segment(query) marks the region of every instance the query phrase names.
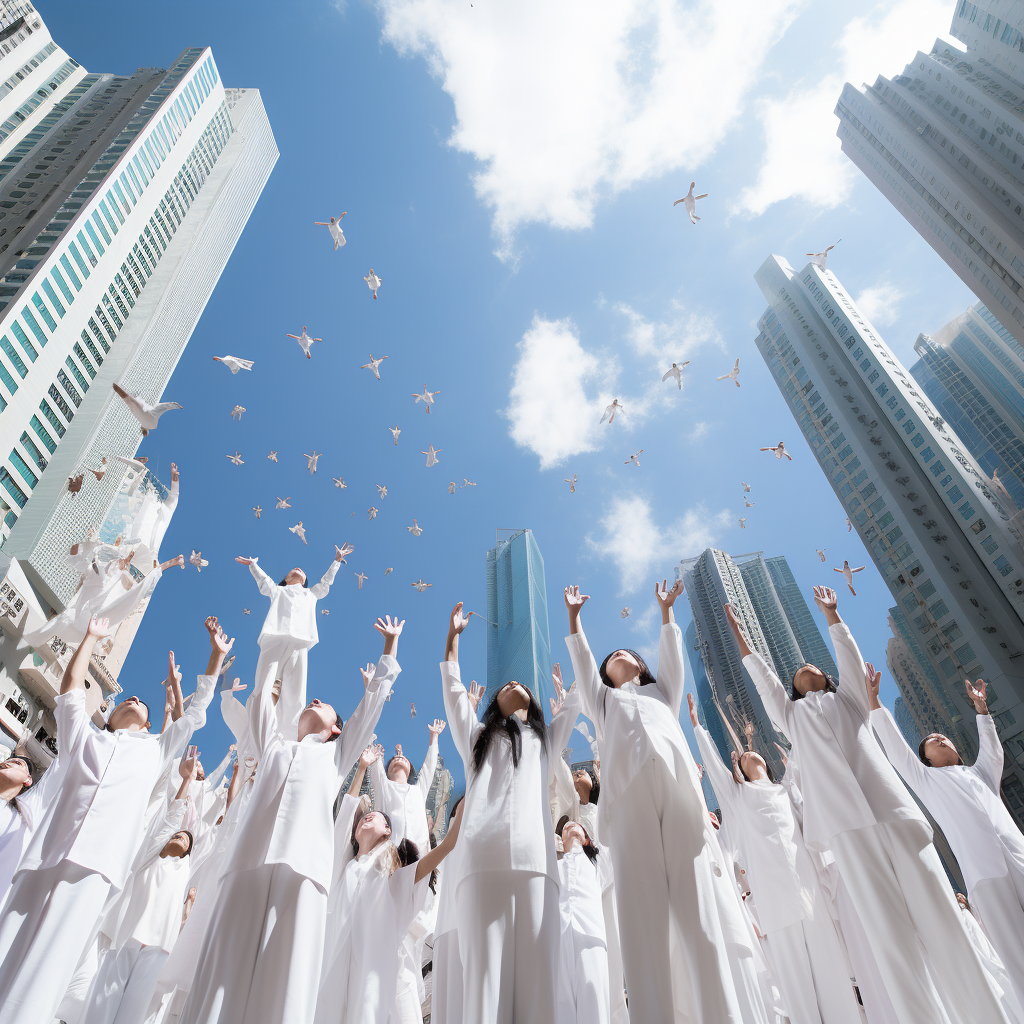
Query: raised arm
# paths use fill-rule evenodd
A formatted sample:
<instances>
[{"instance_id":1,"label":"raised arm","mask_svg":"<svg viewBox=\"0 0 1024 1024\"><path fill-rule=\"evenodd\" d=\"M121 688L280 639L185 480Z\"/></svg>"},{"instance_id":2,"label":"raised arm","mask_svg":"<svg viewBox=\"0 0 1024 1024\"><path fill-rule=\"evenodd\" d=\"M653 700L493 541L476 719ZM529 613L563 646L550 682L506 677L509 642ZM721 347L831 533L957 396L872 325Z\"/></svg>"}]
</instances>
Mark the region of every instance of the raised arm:
<instances>
[{"instance_id":1,"label":"raised arm","mask_svg":"<svg viewBox=\"0 0 1024 1024\"><path fill-rule=\"evenodd\" d=\"M566 641L573 667L575 687L579 689L583 713L593 721L599 737L603 734L607 689L601 681L597 665L580 623L581 609L590 596L580 594L578 586L571 586L564 589L564 600L568 611L570 631Z\"/></svg>"},{"instance_id":2,"label":"raised arm","mask_svg":"<svg viewBox=\"0 0 1024 1024\"><path fill-rule=\"evenodd\" d=\"M370 770L370 783L371 797L376 807L386 810L385 804L386 780L383 770L383 757L384 751L382 746L371 744L362 751L354 775L347 791L347 795L358 798L367 770Z\"/></svg>"},{"instance_id":3,"label":"raised arm","mask_svg":"<svg viewBox=\"0 0 1024 1024\"><path fill-rule=\"evenodd\" d=\"M683 592L683 583L681 579L676 581L670 591L665 579L661 587L655 584L655 594L662 611L662 625L659 646L659 658L657 680L657 687L669 703L675 717L679 717L685 683L685 673L682 649L682 634L674 619L673 606L676 600Z\"/></svg>"},{"instance_id":4,"label":"raised arm","mask_svg":"<svg viewBox=\"0 0 1024 1024\"><path fill-rule=\"evenodd\" d=\"M732 771L725 768L720 754L709 733L699 722L696 711L696 705L692 694L687 694L690 717L699 751L709 780L722 806L727 808L732 805L735 797L734 790L737 783Z\"/></svg>"},{"instance_id":5,"label":"raised arm","mask_svg":"<svg viewBox=\"0 0 1024 1024\"><path fill-rule=\"evenodd\" d=\"M744 666L754 683L772 723L777 730L788 734L787 718L791 710L789 695L775 673L756 652L751 651L742 626L733 608L729 603L724 606L727 619L737 641Z\"/></svg>"},{"instance_id":6,"label":"raised arm","mask_svg":"<svg viewBox=\"0 0 1024 1024\"><path fill-rule=\"evenodd\" d=\"M888 709L880 705L870 713L870 723L887 758L907 784L920 796L924 796L928 769L920 760L916 751L908 745Z\"/></svg>"},{"instance_id":7,"label":"raised arm","mask_svg":"<svg viewBox=\"0 0 1024 1024\"><path fill-rule=\"evenodd\" d=\"M560 757L562 751L567 745L581 710L581 692L578 685L566 692L561 686L560 672L556 679L556 706L548 728L551 757Z\"/></svg>"},{"instance_id":8,"label":"raised arm","mask_svg":"<svg viewBox=\"0 0 1024 1024\"><path fill-rule=\"evenodd\" d=\"M339 567L342 561L341 550L336 547L337 554L326 572L318 583L309 588L310 592L318 601L326 597L334 580Z\"/></svg>"},{"instance_id":9,"label":"raised arm","mask_svg":"<svg viewBox=\"0 0 1024 1024\"><path fill-rule=\"evenodd\" d=\"M463 614L463 602L458 602L452 610L445 648L444 660L440 664L442 684L442 692L447 719L450 725L452 739L467 769L471 763L472 748L477 732L482 728L475 709L465 688L462 683L458 659L459 637L466 628L473 613Z\"/></svg>"},{"instance_id":10,"label":"raised arm","mask_svg":"<svg viewBox=\"0 0 1024 1024\"><path fill-rule=\"evenodd\" d=\"M994 722L987 705L987 684L979 678L976 685L968 681L964 681L968 696L973 702L977 715L977 724L979 736L979 750L974 769L998 796L1000 792L1004 761L1004 753Z\"/></svg>"},{"instance_id":11,"label":"raised arm","mask_svg":"<svg viewBox=\"0 0 1024 1024\"><path fill-rule=\"evenodd\" d=\"M182 678L180 666L176 664L174 652L169 650L169 657L168 674L165 682L170 710L170 721L174 722L181 718L184 712L183 696L180 683ZM169 723L165 722L163 732Z\"/></svg>"},{"instance_id":12,"label":"raised arm","mask_svg":"<svg viewBox=\"0 0 1024 1024\"><path fill-rule=\"evenodd\" d=\"M60 694L66 694L74 690L84 690L90 660L98 641L111 635L113 631L107 618L94 618L90 620L85 636L69 662L62 679Z\"/></svg>"},{"instance_id":13,"label":"raised arm","mask_svg":"<svg viewBox=\"0 0 1024 1024\"><path fill-rule=\"evenodd\" d=\"M814 588L815 602L826 618L835 651L839 674L838 697L867 721L870 717L871 708L865 683L866 665L857 645L848 628L839 615L837 609L837 594L830 588L818 586Z\"/></svg>"},{"instance_id":14,"label":"raised arm","mask_svg":"<svg viewBox=\"0 0 1024 1024\"><path fill-rule=\"evenodd\" d=\"M258 558L240 556L235 559L238 563L248 566L252 575L256 581L259 589L261 593L268 597L272 597L276 589L276 585L272 579L264 572L258 564Z\"/></svg>"},{"instance_id":15,"label":"raised arm","mask_svg":"<svg viewBox=\"0 0 1024 1024\"><path fill-rule=\"evenodd\" d=\"M427 752L418 774L416 785L423 799L426 800L436 771L439 750L438 743L439 737L446 727L446 722L442 719L436 719L428 727L430 738Z\"/></svg>"},{"instance_id":16,"label":"raised arm","mask_svg":"<svg viewBox=\"0 0 1024 1024\"><path fill-rule=\"evenodd\" d=\"M415 882L418 882L427 877L444 859L452 850L456 844L461 826L461 819L465 801L461 801L457 809L444 838L434 849L429 851L416 862Z\"/></svg>"}]
</instances>

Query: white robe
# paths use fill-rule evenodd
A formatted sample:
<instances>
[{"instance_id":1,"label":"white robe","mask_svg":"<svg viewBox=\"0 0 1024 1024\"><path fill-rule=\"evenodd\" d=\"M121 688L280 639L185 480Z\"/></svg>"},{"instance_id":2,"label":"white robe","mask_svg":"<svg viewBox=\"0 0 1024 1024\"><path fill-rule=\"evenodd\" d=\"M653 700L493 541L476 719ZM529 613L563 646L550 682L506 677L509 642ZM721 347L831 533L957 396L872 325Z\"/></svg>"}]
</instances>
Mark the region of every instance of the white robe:
<instances>
[{"instance_id":1,"label":"white robe","mask_svg":"<svg viewBox=\"0 0 1024 1024\"><path fill-rule=\"evenodd\" d=\"M577 843L559 862L560 957L558 983L558 1024L608 1024L610 1018L607 943L601 895L602 885L601 872ZM598 853L598 863L609 855Z\"/></svg>"},{"instance_id":2,"label":"white robe","mask_svg":"<svg viewBox=\"0 0 1024 1024\"><path fill-rule=\"evenodd\" d=\"M128 543L136 548L136 557L139 561L139 565L148 567L154 562L159 563L159 550L179 500L179 481L172 480L167 499L161 499L157 491L151 488L144 496L142 504L135 516L132 526L133 537Z\"/></svg>"},{"instance_id":3,"label":"white robe","mask_svg":"<svg viewBox=\"0 0 1024 1024\"><path fill-rule=\"evenodd\" d=\"M21 861L30 837L42 818L49 804L59 795L61 786L60 763L58 758L48 767L34 784L20 793L14 800L0 804L0 908L2 906Z\"/></svg>"}]
</instances>

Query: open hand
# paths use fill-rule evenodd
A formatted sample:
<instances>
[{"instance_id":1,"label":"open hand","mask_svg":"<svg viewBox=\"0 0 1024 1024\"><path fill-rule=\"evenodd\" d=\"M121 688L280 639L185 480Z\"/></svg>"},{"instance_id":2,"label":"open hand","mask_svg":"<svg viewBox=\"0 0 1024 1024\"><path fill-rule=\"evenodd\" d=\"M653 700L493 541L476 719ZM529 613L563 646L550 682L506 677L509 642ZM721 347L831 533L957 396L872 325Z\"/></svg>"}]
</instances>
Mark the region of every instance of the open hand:
<instances>
[{"instance_id":1,"label":"open hand","mask_svg":"<svg viewBox=\"0 0 1024 1024\"><path fill-rule=\"evenodd\" d=\"M375 674L375 667L373 663L367 663L366 668L360 668L360 673L363 683L365 689L367 689Z\"/></svg>"},{"instance_id":2,"label":"open hand","mask_svg":"<svg viewBox=\"0 0 1024 1024\"><path fill-rule=\"evenodd\" d=\"M165 684L170 693L174 687L179 686L182 678L182 673L179 665L175 664L175 656L173 651L169 651L168 666L168 672Z\"/></svg>"},{"instance_id":3,"label":"open hand","mask_svg":"<svg viewBox=\"0 0 1024 1024\"><path fill-rule=\"evenodd\" d=\"M987 685L984 680L978 678L976 686L971 684L970 680L965 680L965 685L968 696L974 704L977 714L988 714L987 699L986 691Z\"/></svg>"},{"instance_id":4,"label":"open hand","mask_svg":"<svg viewBox=\"0 0 1024 1024\"><path fill-rule=\"evenodd\" d=\"M446 727L446 720L435 719L432 724L428 724L428 729L431 738L431 742L436 742L437 738L439 737Z\"/></svg>"},{"instance_id":5,"label":"open hand","mask_svg":"<svg viewBox=\"0 0 1024 1024\"><path fill-rule=\"evenodd\" d=\"M825 614L836 611L838 601L836 593L833 589L823 586L815 586L813 591L815 602L819 609Z\"/></svg>"},{"instance_id":6,"label":"open hand","mask_svg":"<svg viewBox=\"0 0 1024 1024\"><path fill-rule=\"evenodd\" d=\"M468 692L468 698L473 708L474 712L477 712L480 702L487 687L478 684L474 679L470 684Z\"/></svg>"},{"instance_id":7,"label":"open hand","mask_svg":"<svg viewBox=\"0 0 1024 1024\"><path fill-rule=\"evenodd\" d=\"M686 693L691 723L695 728L699 724L695 699L692 693Z\"/></svg>"},{"instance_id":8,"label":"open hand","mask_svg":"<svg viewBox=\"0 0 1024 1024\"><path fill-rule=\"evenodd\" d=\"M251 565L257 562L257 558L247 557L241 556L237 556L235 559L236 562L245 565Z\"/></svg>"},{"instance_id":9,"label":"open hand","mask_svg":"<svg viewBox=\"0 0 1024 1024\"><path fill-rule=\"evenodd\" d=\"M111 626L109 619L105 617L92 617L87 628L87 635L100 639L111 636L114 630Z\"/></svg>"},{"instance_id":10,"label":"open hand","mask_svg":"<svg viewBox=\"0 0 1024 1024\"><path fill-rule=\"evenodd\" d=\"M473 612L463 613L464 603L460 601L454 607L451 613L450 620L450 633L457 635L461 634L468 625Z\"/></svg>"},{"instance_id":11,"label":"open hand","mask_svg":"<svg viewBox=\"0 0 1024 1024\"><path fill-rule=\"evenodd\" d=\"M564 589L564 601L571 617L578 616L584 604L590 599L590 595L581 595L578 586L574 585Z\"/></svg>"},{"instance_id":12,"label":"open hand","mask_svg":"<svg viewBox=\"0 0 1024 1024\"><path fill-rule=\"evenodd\" d=\"M181 760L179 767L179 774L183 780L194 781L197 773L199 762L199 752L197 746L190 745L187 750L186 754Z\"/></svg>"},{"instance_id":13,"label":"open hand","mask_svg":"<svg viewBox=\"0 0 1024 1024\"><path fill-rule=\"evenodd\" d=\"M879 697L879 693L881 678L881 672L876 672L873 663L866 663L866 683L870 706L873 711L880 707Z\"/></svg>"},{"instance_id":14,"label":"open hand","mask_svg":"<svg viewBox=\"0 0 1024 1024\"><path fill-rule=\"evenodd\" d=\"M677 579L671 589L668 588L667 579L665 579L660 586L656 583L655 586L655 595L659 605L663 611L671 608L674 604L676 600L683 592L684 587L682 579Z\"/></svg>"}]
</instances>

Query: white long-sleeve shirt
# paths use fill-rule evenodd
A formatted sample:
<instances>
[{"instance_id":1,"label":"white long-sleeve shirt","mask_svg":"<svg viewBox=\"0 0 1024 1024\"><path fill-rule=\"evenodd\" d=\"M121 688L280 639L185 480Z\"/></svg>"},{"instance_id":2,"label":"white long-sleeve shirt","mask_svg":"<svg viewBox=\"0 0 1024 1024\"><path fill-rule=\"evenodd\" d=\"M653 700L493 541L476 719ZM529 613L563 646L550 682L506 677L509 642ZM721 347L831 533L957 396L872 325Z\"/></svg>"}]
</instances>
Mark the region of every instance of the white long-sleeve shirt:
<instances>
[{"instance_id":1,"label":"white long-sleeve shirt","mask_svg":"<svg viewBox=\"0 0 1024 1024\"><path fill-rule=\"evenodd\" d=\"M561 933L570 932L593 941L589 944L607 947L606 930L602 901L602 878L597 866L586 855L577 841L568 854L564 855L558 863L559 897ZM598 853L598 862L609 853Z\"/></svg>"},{"instance_id":2,"label":"white long-sleeve shirt","mask_svg":"<svg viewBox=\"0 0 1024 1024\"><path fill-rule=\"evenodd\" d=\"M738 843L741 862L747 871L750 885L760 908L762 930L767 934L813 916L813 887L817 884L813 865L803 846L803 840L795 820L790 798L784 788L765 779L737 784L730 770L726 769L709 733L699 723L694 730L707 775L721 804L731 837Z\"/></svg>"},{"instance_id":3,"label":"white long-sleeve shirt","mask_svg":"<svg viewBox=\"0 0 1024 1024\"><path fill-rule=\"evenodd\" d=\"M399 783L387 778L382 759L376 760L370 768L370 787L375 807L386 812L390 818L392 827L392 841L396 846L405 838L409 838L416 846L420 857L429 851L429 831L426 814L426 801L437 766L438 746L432 739L415 783Z\"/></svg>"},{"instance_id":4,"label":"white long-sleeve shirt","mask_svg":"<svg viewBox=\"0 0 1024 1024\"><path fill-rule=\"evenodd\" d=\"M461 680L458 662L446 661L440 663L444 701L452 739L464 762L467 789L465 809L458 844L465 849L461 864L462 878L481 871L524 871L546 874L557 884L557 861L549 812L548 793L551 759L558 757L566 744L579 714L579 687L570 690L560 710L547 726L547 743L542 743L533 730L520 723L521 751L518 768L513 767L509 739L503 732L495 733L479 771L474 766L473 746L484 727L477 717Z\"/></svg>"},{"instance_id":5,"label":"white long-sleeve shirt","mask_svg":"<svg viewBox=\"0 0 1024 1024\"><path fill-rule=\"evenodd\" d=\"M927 767L907 744L888 710L882 707L871 712L871 723L889 760L918 796L944 833L957 860L969 893L980 880L1006 876L1009 862L1014 862L1024 874L1024 838L999 796L1004 754L992 716L978 714L979 753L973 766Z\"/></svg>"},{"instance_id":6,"label":"white long-sleeve shirt","mask_svg":"<svg viewBox=\"0 0 1024 1024\"><path fill-rule=\"evenodd\" d=\"M596 661L582 632L566 637L578 689L582 690L583 712L594 721L602 751L602 777L601 800L597 807L599 828L607 836L607 817L647 760L656 755L664 761L678 783L691 787L702 808L704 801L695 763L679 722L679 714L685 682L682 654L682 634L677 625L672 622L661 627L657 683L640 686L630 683L618 688L608 687L601 682Z\"/></svg>"},{"instance_id":7,"label":"white long-sleeve shirt","mask_svg":"<svg viewBox=\"0 0 1024 1024\"><path fill-rule=\"evenodd\" d=\"M63 765L62 791L49 807L29 841L20 870L52 868L66 860L102 875L116 888L123 889L129 868L144 837L144 823L155 785L167 766L184 751L194 731L205 724L207 707L212 699L216 676L199 676L196 693L185 713L161 733L98 730L92 723L85 709L85 689L75 689L57 697L55 714L59 759Z\"/></svg>"},{"instance_id":8,"label":"white long-sleeve shirt","mask_svg":"<svg viewBox=\"0 0 1024 1024\"><path fill-rule=\"evenodd\" d=\"M0 908L2 906L13 878L18 869L32 833L39 825L48 807L61 791L61 768L59 759L54 761L36 782L12 801L0 803Z\"/></svg>"},{"instance_id":9,"label":"white long-sleeve shirt","mask_svg":"<svg viewBox=\"0 0 1024 1024\"><path fill-rule=\"evenodd\" d=\"M281 733L269 684L253 695L248 707L259 763L248 811L240 823L225 872L245 870L269 864L284 864L317 884L325 892L329 891L335 860L333 805L348 771L368 744L400 668L393 656L383 655L360 703L344 725L340 736L326 744L319 735L308 735L299 741L285 739Z\"/></svg>"},{"instance_id":10,"label":"white long-sleeve shirt","mask_svg":"<svg viewBox=\"0 0 1024 1024\"><path fill-rule=\"evenodd\" d=\"M804 804L803 831L807 845L820 849L827 848L834 835L879 824L910 820L918 822L930 833L926 819L882 751L871 730L864 660L845 622L829 626L839 672L837 692L814 691L795 702L761 656L753 652L742 660L776 729L788 736L800 762Z\"/></svg>"},{"instance_id":11,"label":"white long-sleeve shirt","mask_svg":"<svg viewBox=\"0 0 1024 1024\"><path fill-rule=\"evenodd\" d=\"M334 560L318 584L308 587L298 584L283 586L277 584L253 561L249 567L258 584L260 592L271 599L271 604L257 642L262 646L265 642L288 637L298 646L312 647L319 641L316 623L316 601L326 597L341 562Z\"/></svg>"}]
</instances>

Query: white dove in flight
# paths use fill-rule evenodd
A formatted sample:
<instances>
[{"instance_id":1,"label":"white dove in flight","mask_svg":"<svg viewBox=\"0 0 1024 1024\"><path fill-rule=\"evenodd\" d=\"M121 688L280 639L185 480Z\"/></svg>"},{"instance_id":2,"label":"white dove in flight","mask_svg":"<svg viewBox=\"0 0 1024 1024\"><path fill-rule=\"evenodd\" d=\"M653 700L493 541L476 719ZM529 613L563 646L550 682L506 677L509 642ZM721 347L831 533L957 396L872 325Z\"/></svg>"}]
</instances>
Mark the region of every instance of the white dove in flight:
<instances>
[{"instance_id":1,"label":"white dove in flight","mask_svg":"<svg viewBox=\"0 0 1024 1024\"><path fill-rule=\"evenodd\" d=\"M741 481L741 485L743 489L744 493L749 493L751 490L751 486L745 482Z\"/></svg>"},{"instance_id":2,"label":"white dove in flight","mask_svg":"<svg viewBox=\"0 0 1024 1024\"><path fill-rule=\"evenodd\" d=\"M333 478L334 485L338 488L344 489L348 486L342 477Z\"/></svg>"},{"instance_id":3,"label":"white dove in flight","mask_svg":"<svg viewBox=\"0 0 1024 1024\"><path fill-rule=\"evenodd\" d=\"M670 377L674 377L677 382L678 388L681 392L681 383L682 369L691 362L688 360L680 364L680 363L673 362L670 369L666 371L662 378L662 382L667 381Z\"/></svg>"},{"instance_id":4,"label":"white dove in flight","mask_svg":"<svg viewBox=\"0 0 1024 1024\"><path fill-rule=\"evenodd\" d=\"M466 478L463 478L463 484L461 485L463 488L473 486L477 486L477 483L475 481L471 481Z\"/></svg>"},{"instance_id":5,"label":"white dove in flight","mask_svg":"<svg viewBox=\"0 0 1024 1024\"><path fill-rule=\"evenodd\" d=\"M415 536L418 537L423 533L423 529L418 526L418 521L414 518L412 526L407 526L407 530Z\"/></svg>"},{"instance_id":6,"label":"white dove in flight","mask_svg":"<svg viewBox=\"0 0 1024 1024\"><path fill-rule=\"evenodd\" d=\"M397 447L398 442L398 438L402 430L396 425L395 427L390 427L388 428L392 434L394 439L394 443Z\"/></svg>"},{"instance_id":7,"label":"white dove in flight","mask_svg":"<svg viewBox=\"0 0 1024 1024\"><path fill-rule=\"evenodd\" d=\"M303 457L307 459L307 466L308 470L311 475L315 473L317 469L317 463L321 453L317 453L314 448L314 452L310 455L310 454L303 453Z\"/></svg>"},{"instance_id":8,"label":"white dove in flight","mask_svg":"<svg viewBox=\"0 0 1024 1024\"><path fill-rule=\"evenodd\" d=\"M373 294L373 299L377 300L377 291L382 285L382 280L375 272L373 268L370 268L368 275L364 276L364 280Z\"/></svg>"},{"instance_id":9,"label":"white dove in flight","mask_svg":"<svg viewBox=\"0 0 1024 1024\"><path fill-rule=\"evenodd\" d=\"M246 412L246 408L238 404L237 403L231 411L231 417L237 421L240 421L242 414Z\"/></svg>"},{"instance_id":10,"label":"white dove in flight","mask_svg":"<svg viewBox=\"0 0 1024 1024\"><path fill-rule=\"evenodd\" d=\"M377 484L376 486L378 490L380 499L386 498L388 493L386 485Z\"/></svg>"},{"instance_id":11,"label":"white dove in flight","mask_svg":"<svg viewBox=\"0 0 1024 1024\"><path fill-rule=\"evenodd\" d=\"M739 520L740 527L741 529L745 529L746 518L744 517L740 517Z\"/></svg>"},{"instance_id":12,"label":"white dove in flight","mask_svg":"<svg viewBox=\"0 0 1024 1024\"><path fill-rule=\"evenodd\" d=\"M379 510L375 507L371 506L368 510L368 516L371 521L376 518Z\"/></svg>"},{"instance_id":13,"label":"white dove in flight","mask_svg":"<svg viewBox=\"0 0 1024 1024\"><path fill-rule=\"evenodd\" d=\"M623 411L623 407L616 397L611 404L607 407L600 421L602 424L607 419L610 425L612 423L617 412Z\"/></svg>"},{"instance_id":14,"label":"white dove in flight","mask_svg":"<svg viewBox=\"0 0 1024 1024\"><path fill-rule=\"evenodd\" d=\"M427 588L433 585L429 583L425 583L422 579L420 579L410 585L414 587L421 593Z\"/></svg>"},{"instance_id":15,"label":"white dove in flight","mask_svg":"<svg viewBox=\"0 0 1024 1024\"><path fill-rule=\"evenodd\" d=\"M632 609L629 607L623 607L620 613L620 618L624 619L630 615Z\"/></svg>"},{"instance_id":16,"label":"white dove in flight","mask_svg":"<svg viewBox=\"0 0 1024 1024\"><path fill-rule=\"evenodd\" d=\"M855 568L851 567L848 560L844 560L844 564L842 568L834 568L834 571L841 573L844 577L850 590L852 595L856 597L856 592L853 586L852 580L853 574L864 570L867 566L863 566Z\"/></svg>"},{"instance_id":17,"label":"white dove in flight","mask_svg":"<svg viewBox=\"0 0 1024 1024\"><path fill-rule=\"evenodd\" d=\"M276 499L276 508L280 509L287 508L291 508L290 501L290 495L282 499L279 495Z\"/></svg>"},{"instance_id":18,"label":"white dove in flight","mask_svg":"<svg viewBox=\"0 0 1024 1024\"><path fill-rule=\"evenodd\" d=\"M716 380L719 381L728 379L733 381L737 387L741 387L737 378L740 371L739 364L740 360L737 358L733 367L727 374L717 377Z\"/></svg>"},{"instance_id":19,"label":"white dove in flight","mask_svg":"<svg viewBox=\"0 0 1024 1024\"><path fill-rule=\"evenodd\" d=\"M454 481L450 481L448 485L448 494L455 494L456 490L456 485Z\"/></svg>"},{"instance_id":20,"label":"white dove in flight","mask_svg":"<svg viewBox=\"0 0 1024 1024\"><path fill-rule=\"evenodd\" d=\"M101 460L100 466L96 468L88 468L88 472L92 473L98 482L102 481L103 477L107 473L108 460L105 455Z\"/></svg>"},{"instance_id":21,"label":"white dove in flight","mask_svg":"<svg viewBox=\"0 0 1024 1024\"><path fill-rule=\"evenodd\" d=\"M358 589L362 589L363 582L365 582L368 578L368 576L360 571L355 573L354 574L358 581Z\"/></svg>"},{"instance_id":22,"label":"white dove in flight","mask_svg":"<svg viewBox=\"0 0 1024 1024\"><path fill-rule=\"evenodd\" d=\"M425 384L424 385L422 394L417 393L413 393L414 403L424 402L428 415L430 412L430 407L434 402L434 397L441 391L429 392Z\"/></svg>"},{"instance_id":23,"label":"white dove in flight","mask_svg":"<svg viewBox=\"0 0 1024 1024\"><path fill-rule=\"evenodd\" d=\"M237 451L233 455L229 455L225 456L235 465L240 465L244 464L244 460L240 456L239 452Z\"/></svg>"},{"instance_id":24,"label":"white dove in flight","mask_svg":"<svg viewBox=\"0 0 1024 1024\"><path fill-rule=\"evenodd\" d=\"M303 544L307 544L304 527L303 526L303 521L299 521L295 526L289 527L289 531L294 533L302 540Z\"/></svg>"},{"instance_id":25,"label":"white dove in flight","mask_svg":"<svg viewBox=\"0 0 1024 1024\"><path fill-rule=\"evenodd\" d=\"M296 340L305 353L307 359L311 359L311 354L310 350L313 343L322 341L322 338L313 338L308 335L306 325L303 325L302 334L299 336L288 334L285 336Z\"/></svg>"},{"instance_id":26,"label":"white dove in flight","mask_svg":"<svg viewBox=\"0 0 1024 1024\"><path fill-rule=\"evenodd\" d=\"M822 563L826 561L825 553L827 549L815 549Z\"/></svg>"},{"instance_id":27,"label":"white dove in flight","mask_svg":"<svg viewBox=\"0 0 1024 1024\"><path fill-rule=\"evenodd\" d=\"M793 461L791 456L785 449L784 442L780 441L778 445L773 447L771 446L759 448L760 451L773 451L777 460L780 460L784 457L790 461Z\"/></svg>"},{"instance_id":28,"label":"white dove in flight","mask_svg":"<svg viewBox=\"0 0 1024 1024\"><path fill-rule=\"evenodd\" d=\"M570 493L575 493L576 489L577 479L577 474L574 473L573 478L564 478L564 482L569 484Z\"/></svg>"},{"instance_id":29,"label":"white dove in flight","mask_svg":"<svg viewBox=\"0 0 1024 1024\"><path fill-rule=\"evenodd\" d=\"M709 194L694 195L695 181L691 181L690 187L688 193L681 199L674 202L673 206L683 203L691 221L694 225L701 219L696 213L696 200L706 198Z\"/></svg>"},{"instance_id":30,"label":"white dove in flight","mask_svg":"<svg viewBox=\"0 0 1024 1024\"><path fill-rule=\"evenodd\" d=\"M157 427L159 418L166 412L176 409L183 409L182 405L176 402L163 402L154 405L130 394L117 383L113 383L112 388L124 401L132 414L141 425L143 437Z\"/></svg>"},{"instance_id":31,"label":"white dove in flight","mask_svg":"<svg viewBox=\"0 0 1024 1024\"><path fill-rule=\"evenodd\" d=\"M393 572L394 571L393 567L387 567L384 572L385 576Z\"/></svg>"},{"instance_id":32,"label":"white dove in flight","mask_svg":"<svg viewBox=\"0 0 1024 1024\"><path fill-rule=\"evenodd\" d=\"M390 357L387 356L381 357L375 359L370 352L370 361L366 364L362 364L360 368L371 369L377 380L381 380L379 369L381 363Z\"/></svg>"},{"instance_id":33,"label":"white dove in flight","mask_svg":"<svg viewBox=\"0 0 1024 1024\"><path fill-rule=\"evenodd\" d=\"M201 569L209 564L208 560L203 559L201 551L198 552L194 549L193 549L189 560L192 565L196 566L197 571L201 572Z\"/></svg>"},{"instance_id":34,"label":"white dove in flight","mask_svg":"<svg viewBox=\"0 0 1024 1024\"><path fill-rule=\"evenodd\" d=\"M216 356L212 357L214 361L219 361L229 369L233 375L238 373L241 370L251 371L255 361L243 359L229 355L222 357Z\"/></svg>"},{"instance_id":35,"label":"white dove in flight","mask_svg":"<svg viewBox=\"0 0 1024 1024\"><path fill-rule=\"evenodd\" d=\"M644 449L640 449L639 451L630 456L628 460L623 464L625 465L634 464L639 467L640 465L639 461L638 456L643 453Z\"/></svg>"},{"instance_id":36,"label":"white dove in flight","mask_svg":"<svg viewBox=\"0 0 1024 1024\"><path fill-rule=\"evenodd\" d=\"M841 242L841 237L838 241L821 252L813 253L806 253L805 255L810 258L813 264L823 270L826 269L827 254Z\"/></svg>"},{"instance_id":37,"label":"white dove in flight","mask_svg":"<svg viewBox=\"0 0 1024 1024\"><path fill-rule=\"evenodd\" d=\"M278 462L278 453L276 450L272 450L267 457L270 461Z\"/></svg>"},{"instance_id":38,"label":"white dove in flight","mask_svg":"<svg viewBox=\"0 0 1024 1024\"><path fill-rule=\"evenodd\" d=\"M261 506L256 506L252 508L257 519L261 518L262 510Z\"/></svg>"},{"instance_id":39,"label":"white dove in flight","mask_svg":"<svg viewBox=\"0 0 1024 1024\"><path fill-rule=\"evenodd\" d=\"M314 222L314 226L327 226L334 243L334 251L346 244L346 240L343 233L340 222L343 217L348 213L345 211L337 217L331 216L328 222Z\"/></svg>"}]
</instances>

